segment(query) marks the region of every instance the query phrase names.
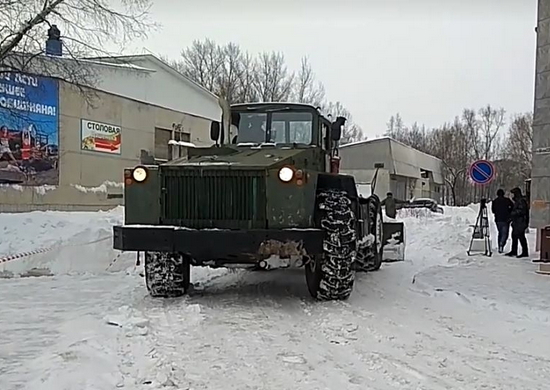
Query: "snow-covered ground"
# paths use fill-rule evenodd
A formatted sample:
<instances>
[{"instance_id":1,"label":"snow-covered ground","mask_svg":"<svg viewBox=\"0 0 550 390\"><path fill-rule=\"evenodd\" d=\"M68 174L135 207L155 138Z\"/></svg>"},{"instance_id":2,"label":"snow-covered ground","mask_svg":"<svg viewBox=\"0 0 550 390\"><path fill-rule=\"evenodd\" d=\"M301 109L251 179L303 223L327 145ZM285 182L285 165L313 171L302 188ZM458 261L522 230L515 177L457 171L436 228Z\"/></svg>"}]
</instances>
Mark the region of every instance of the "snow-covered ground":
<instances>
[{"instance_id":1,"label":"snow-covered ground","mask_svg":"<svg viewBox=\"0 0 550 390\"><path fill-rule=\"evenodd\" d=\"M444 216L417 210L414 216L401 214L407 229L406 262L385 264L379 272L358 276L354 292L348 301L321 303L310 300L302 270L262 272L193 269L195 291L184 299L156 300L148 297L134 254L120 254L111 249L111 225L122 220L122 209L101 213L36 213L0 215L0 258L19 253L45 249L49 250L0 264L0 274L17 276L0 279L0 389L52 390L173 389L434 389L547 389L550 382L550 300L550 278L533 273L536 267L527 260L505 258L497 254L490 258L465 255L478 209L472 208L446 208ZM36 267L54 275L39 277L16 277Z\"/></svg>"}]
</instances>

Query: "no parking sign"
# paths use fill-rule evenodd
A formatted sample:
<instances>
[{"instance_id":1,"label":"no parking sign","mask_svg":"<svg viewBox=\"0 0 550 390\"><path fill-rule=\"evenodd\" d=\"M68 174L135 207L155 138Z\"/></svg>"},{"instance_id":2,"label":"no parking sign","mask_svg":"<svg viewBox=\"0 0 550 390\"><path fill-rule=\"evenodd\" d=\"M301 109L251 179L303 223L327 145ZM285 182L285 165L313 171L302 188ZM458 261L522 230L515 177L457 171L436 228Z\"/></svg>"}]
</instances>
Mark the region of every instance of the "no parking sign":
<instances>
[{"instance_id":1,"label":"no parking sign","mask_svg":"<svg viewBox=\"0 0 550 390\"><path fill-rule=\"evenodd\" d=\"M495 177L495 169L494 165L490 162L486 160L478 160L471 164L469 171L469 176L476 184L483 185L489 184Z\"/></svg>"}]
</instances>

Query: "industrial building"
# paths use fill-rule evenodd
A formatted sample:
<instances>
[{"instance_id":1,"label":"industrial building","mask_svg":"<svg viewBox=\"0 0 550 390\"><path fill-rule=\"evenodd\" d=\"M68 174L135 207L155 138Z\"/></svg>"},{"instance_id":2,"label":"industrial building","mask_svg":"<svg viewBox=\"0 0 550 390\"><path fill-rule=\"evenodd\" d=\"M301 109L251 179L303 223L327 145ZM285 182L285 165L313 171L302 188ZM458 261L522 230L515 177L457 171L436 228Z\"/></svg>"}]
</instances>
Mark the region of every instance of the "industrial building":
<instances>
[{"instance_id":1,"label":"industrial building","mask_svg":"<svg viewBox=\"0 0 550 390\"><path fill-rule=\"evenodd\" d=\"M361 193L369 195L372 187L377 165L384 167L378 169L374 193L382 199L385 198L387 192L392 192L396 199L405 201L414 198L431 198L441 204L444 184L441 160L388 137L376 139L356 142L341 146L339 151L341 160L340 171L354 176Z\"/></svg>"},{"instance_id":2,"label":"industrial building","mask_svg":"<svg viewBox=\"0 0 550 390\"><path fill-rule=\"evenodd\" d=\"M212 145L208 132L212 120L220 120L221 112L217 97L151 55L129 57L88 59L82 61L93 70L96 78L93 88L80 87L52 77L39 77L16 73L0 75L0 212L9 212L50 209L65 210L88 210L107 209L122 203L123 168L138 164L142 161L163 162L170 158L169 140L190 142L198 146ZM93 105L89 100L93 94Z\"/></svg>"},{"instance_id":3,"label":"industrial building","mask_svg":"<svg viewBox=\"0 0 550 390\"><path fill-rule=\"evenodd\" d=\"M537 42L536 47L535 93L534 108L532 177L531 186L531 216L530 221L531 227L541 228L550 224L550 0L538 0Z\"/></svg>"}]
</instances>

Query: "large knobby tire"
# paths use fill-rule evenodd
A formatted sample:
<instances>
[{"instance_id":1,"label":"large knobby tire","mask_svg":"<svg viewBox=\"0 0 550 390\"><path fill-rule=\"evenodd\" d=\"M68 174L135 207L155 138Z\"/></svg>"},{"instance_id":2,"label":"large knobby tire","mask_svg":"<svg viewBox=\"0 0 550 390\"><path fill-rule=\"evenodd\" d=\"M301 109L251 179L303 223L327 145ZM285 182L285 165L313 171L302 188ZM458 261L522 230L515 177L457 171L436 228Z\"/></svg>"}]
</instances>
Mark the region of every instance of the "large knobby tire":
<instances>
[{"instance_id":1,"label":"large knobby tire","mask_svg":"<svg viewBox=\"0 0 550 390\"><path fill-rule=\"evenodd\" d=\"M190 284L190 262L187 256L178 253L158 252L145 252L145 276L147 289L152 297L162 297L166 298L183 296L188 291Z\"/></svg>"},{"instance_id":2,"label":"large knobby tire","mask_svg":"<svg viewBox=\"0 0 550 390\"><path fill-rule=\"evenodd\" d=\"M383 261L383 220L381 203L377 196L370 196L367 205L369 225L369 234L373 234L374 241L369 244L371 245L361 245L361 240L358 244L356 264L355 268L357 271L370 272L379 270Z\"/></svg>"},{"instance_id":3,"label":"large knobby tire","mask_svg":"<svg viewBox=\"0 0 550 390\"><path fill-rule=\"evenodd\" d=\"M312 258L305 268L307 286L312 297L322 301L333 300L345 300L351 295L355 277L353 266L356 254L356 233L355 229L356 221L351 202L345 192L336 190L326 190L319 193L317 198L318 216L319 225L327 232L323 243L323 255Z\"/></svg>"}]
</instances>

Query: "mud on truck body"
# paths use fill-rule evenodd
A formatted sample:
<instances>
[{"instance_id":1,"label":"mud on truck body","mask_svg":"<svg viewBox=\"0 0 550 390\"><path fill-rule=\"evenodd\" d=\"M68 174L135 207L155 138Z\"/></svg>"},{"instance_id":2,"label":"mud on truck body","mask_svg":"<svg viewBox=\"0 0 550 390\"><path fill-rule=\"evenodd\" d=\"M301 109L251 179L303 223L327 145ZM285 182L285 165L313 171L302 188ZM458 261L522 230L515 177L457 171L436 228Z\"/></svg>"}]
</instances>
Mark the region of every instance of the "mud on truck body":
<instances>
[{"instance_id":1,"label":"mud on truck body","mask_svg":"<svg viewBox=\"0 0 550 390\"><path fill-rule=\"evenodd\" d=\"M212 122L210 135L215 145L204 148L190 148L187 156L158 165L141 165L124 170L125 225L114 226L114 249L144 252L146 286L151 295L157 297L173 297L185 294L190 286L190 266L245 268L260 270L289 267L304 267L308 290L313 297L320 300L347 299L352 291L356 272L379 270L382 260L382 218L380 200L375 194L365 199L358 195L353 176L339 174L338 143L345 120L342 116L331 122L313 106L291 103L254 103L225 106L221 122Z\"/></svg>"}]
</instances>

